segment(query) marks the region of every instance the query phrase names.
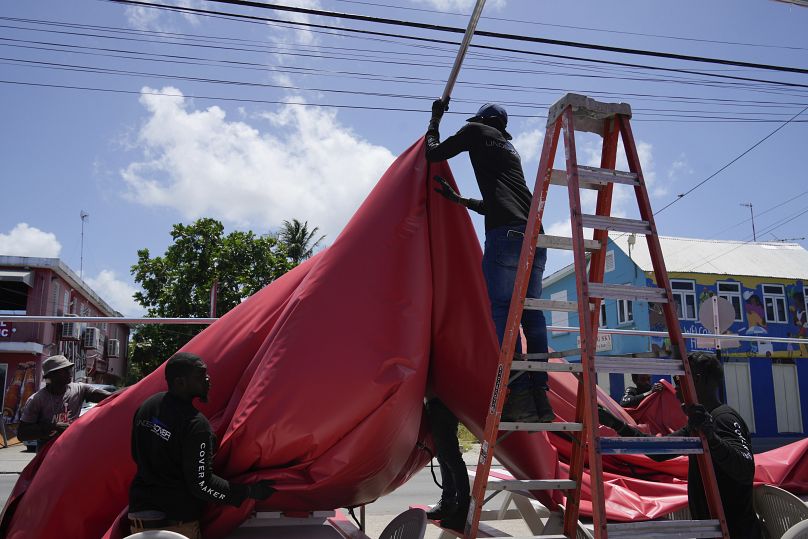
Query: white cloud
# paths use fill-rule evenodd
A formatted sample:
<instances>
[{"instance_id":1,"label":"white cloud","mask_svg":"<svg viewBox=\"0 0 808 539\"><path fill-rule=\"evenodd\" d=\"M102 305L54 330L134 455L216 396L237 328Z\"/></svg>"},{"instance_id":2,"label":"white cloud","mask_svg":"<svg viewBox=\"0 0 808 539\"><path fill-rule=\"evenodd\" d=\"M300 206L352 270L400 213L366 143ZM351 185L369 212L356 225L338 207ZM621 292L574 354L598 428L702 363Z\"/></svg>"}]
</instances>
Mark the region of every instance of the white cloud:
<instances>
[{"instance_id":1,"label":"white cloud","mask_svg":"<svg viewBox=\"0 0 808 539\"><path fill-rule=\"evenodd\" d=\"M0 255L5 256L14 256L33 257L54 258L58 257L62 246L53 233L45 232L34 227L30 227L27 223L19 223L7 234L0 233Z\"/></svg>"},{"instance_id":2,"label":"white cloud","mask_svg":"<svg viewBox=\"0 0 808 539\"><path fill-rule=\"evenodd\" d=\"M471 13L477 0L413 0L417 4L428 5L435 9L445 12L456 12ZM485 7L496 11L504 8L506 4L506 0L488 0ZM487 11L484 9L484 13Z\"/></svg>"},{"instance_id":3,"label":"white cloud","mask_svg":"<svg viewBox=\"0 0 808 539\"><path fill-rule=\"evenodd\" d=\"M197 16L190 13L183 13L144 6L133 6L126 6L124 13L130 26L139 30L168 31L174 31L178 29L172 24L172 17L179 15L187 22L193 25L199 24L199 20ZM188 8L204 8L204 3L198 0L165 0L165 4ZM141 0L142 2L151 3L158 3L157 0Z\"/></svg>"},{"instance_id":4,"label":"white cloud","mask_svg":"<svg viewBox=\"0 0 808 539\"><path fill-rule=\"evenodd\" d=\"M133 295L137 289L127 282L117 278L115 273L110 270L103 270L95 277L85 277L84 280L102 299L115 309L127 316L133 317L145 315L145 310L134 300Z\"/></svg>"},{"instance_id":5,"label":"white cloud","mask_svg":"<svg viewBox=\"0 0 808 539\"><path fill-rule=\"evenodd\" d=\"M544 134L542 130L538 129L534 129L517 134L513 139L512 142L522 159L523 165L536 160L540 153L542 143Z\"/></svg>"},{"instance_id":6,"label":"white cloud","mask_svg":"<svg viewBox=\"0 0 808 539\"><path fill-rule=\"evenodd\" d=\"M318 40L316 34L304 27L279 25L275 23L267 23L272 26L273 32L271 38L272 41L279 44L291 44L312 45L317 44ZM311 23L311 16L307 14L279 11L275 13L275 17L298 23ZM283 3L288 6L310 9L324 9L319 0L287 0ZM283 55L277 55L279 62L284 60Z\"/></svg>"},{"instance_id":7,"label":"white cloud","mask_svg":"<svg viewBox=\"0 0 808 539\"><path fill-rule=\"evenodd\" d=\"M264 116L271 128L264 132L241 121L229 121L221 108L214 106L204 110L191 110L184 98L164 97L144 94L139 99L150 115L138 134L143 153L143 160L131 164L120 173L129 187L126 197L145 205L171 208L180 212L184 218L213 217L240 226L275 228L285 219L296 218L316 226L333 241L374 185L395 158L390 151L365 141L341 124L332 110L288 104ZM182 94L175 88L163 88L162 94ZM144 87L143 92L156 92Z\"/></svg>"}]
</instances>

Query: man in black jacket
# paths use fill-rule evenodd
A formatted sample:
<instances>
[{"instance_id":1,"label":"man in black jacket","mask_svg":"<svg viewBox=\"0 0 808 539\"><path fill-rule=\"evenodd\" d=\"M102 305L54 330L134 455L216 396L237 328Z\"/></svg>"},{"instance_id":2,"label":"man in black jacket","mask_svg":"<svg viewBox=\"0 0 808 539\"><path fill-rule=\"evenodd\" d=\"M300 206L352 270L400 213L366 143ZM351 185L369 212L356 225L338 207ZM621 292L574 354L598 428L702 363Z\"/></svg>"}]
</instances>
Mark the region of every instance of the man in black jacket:
<instances>
[{"instance_id":1,"label":"man in black jacket","mask_svg":"<svg viewBox=\"0 0 808 539\"><path fill-rule=\"evenodd\" d=\"M213 473L212 462L217 443L207 418L192 405L195 397L206 403L210 384L206 366L199 356L183 352L175 355L166 362L165 374L169 390L152 396L143 403L134 416L131 449L137 472L130 488L129 515L131 534L146 530L165 530L178 532L192 539L201 539L199 520L206 502L239 506L246 499L265 500L275 491L270 480L262 480L248 485L229 482Z\"/></svg>"},{"instance_id":2,"label":"man in black jacket","mask_svg":"<svg viewBox=\"0 0 808 539\"><path fill-rule=\"evenodd\" d=\"M662 384L658 382L653 384L651 382L651 375L647 374L632 374L631 376L635 386L629 386L625 391L624 395L620 401L620 405L625 408L632 408L637 406L648 396L655 392L663 390Z\"/></svg>"},{"instance_id":3,"label":"man in black jacket","mask_svg":"<svg viewBox=\"0 0 808 539\"><path fill-rule=\"evenodd\" d=\"M447 198L485 216L486 239L482 266L499 343L502 343L532 196L524 178L519 154L510 142L511 136L507 131L507 112L500 105L486 104L454 135L441 142L438 128L447 104L437 99L433 104L432 115L426 135L426 159L431 162L443 161L468 151L482 198L478 200L460 197L445 180L435 177L442 187L437 191ZM547 396L547 372L524 373L510 384L510 393L502 414L502 421L521 422L551 422L555 417ZM543 313L537 310L524 310L521 321L527 342L528 353L544 353L548 352L546 323ZM527 291L527 298L540 298L542 289L542 276L547 258L546 248L537 248ZM517 338L517 352L521 352L521 343Z\"/></svg>"},{"instance_id":4,"label":"man in black jacket","mask_svg":"<svg viewBox=\"0 0 808 539\"><path fill-rule=\"evenodd\" d=\"M687 425L669 436L695 436L701 431L707 439L731 539L762 539L762 529L753 506L753 481L755 468L748 428L738 412L719 400L719 388L723 381L723 367L715 355L696 351L688 357L699 404L687 408L688 421ZM696 457L690 454L688 473L688 501L692 518L701 520L711 518ZM628 425L601 408L599 414L601 423L612 428L621 436L648 436ZM677 455L648 455L655 460L660 461L673 458ZM682 400L677 376L677 396Z\"/></svg>"}]
</instances>

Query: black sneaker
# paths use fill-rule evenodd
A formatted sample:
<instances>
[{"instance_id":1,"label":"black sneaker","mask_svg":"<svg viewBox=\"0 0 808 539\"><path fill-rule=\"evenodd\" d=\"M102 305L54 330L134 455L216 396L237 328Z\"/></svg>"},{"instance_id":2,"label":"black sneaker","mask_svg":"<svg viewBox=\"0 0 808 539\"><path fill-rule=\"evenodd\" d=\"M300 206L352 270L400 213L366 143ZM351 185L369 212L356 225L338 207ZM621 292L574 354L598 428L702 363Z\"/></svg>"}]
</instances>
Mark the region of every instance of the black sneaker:
<instances>
[{"instance_id":1,"label":"black sneaker","mask_svg":"<svg viewBox=\"0 0 808 539\"><path fill-rule=\"evenodd\" d=\"M453 514L457 509L457 502L456 497L452 496L448 497L441 496L441 498L430 510L426 512L426 515L429 520L440 520Z\"/></svg>"},{"instance_id":2,"label":"black sneaker","mask_svg":"<svg viewBox=\"0 0 808 539\"><path fill-rule=\"evenodd\" d=\"M513 422L532 423L539 422L540 418L536 411L536 405L531 390L523 389L525 390L512 390L507 397L501 416L501 420L505 422Z\"/></svg>"},{"instance_id":3,"label":"black sneaker","mask_svg":"<svg viewBox=\"0 0 808 539\"><path fill-rule=\"evenodd\" d=\"M555 418L555 414L549 401L546 390L542 389L536 389L533 393L537 416L538 417L537 422L546 423L552 422Z\"/></svg>"},{"instance_id":4,"label":"black sneaker","mask_svg":"<svg viewBox=\"0 0 808 539\"><path fill-rule=\"evenodd\" d=\"M457 507L453 513L440 521L440 524L442 528L450 529L460 533L464 533L470 504L470 499L468 495L464 496L461 495L464 499L458 502Z\"/></svg>"}]
</instances>

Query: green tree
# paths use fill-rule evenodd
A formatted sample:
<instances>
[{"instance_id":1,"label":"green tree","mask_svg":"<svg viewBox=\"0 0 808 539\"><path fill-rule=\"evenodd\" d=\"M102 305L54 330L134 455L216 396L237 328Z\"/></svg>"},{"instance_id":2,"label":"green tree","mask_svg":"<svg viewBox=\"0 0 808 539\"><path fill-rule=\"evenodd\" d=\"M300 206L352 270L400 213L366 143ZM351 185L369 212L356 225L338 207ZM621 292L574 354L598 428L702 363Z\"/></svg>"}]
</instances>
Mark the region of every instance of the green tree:
<instances>
[{"instance_id":1,"label":"green tree","mask_svg":"<svg viewBox=\"0 0 808 539\"><path fill-rule=\"evenodd\" d=\"M135 293L135 298L147 311L147 317L201 318L209 316L211 288L218 282L216 313L221 316L250 296L297 265L288 254L286 245L273 235L259 236L252 232L235 231L225 235L222 223L213 219L203 218L189 225L175 224L171 233L173 242L162 256L152 257L148 249L138 250L138 261L130 268L135 280L143 290ZM130 383L149 373L206 327L202 325L149 325L140 325L134 332L130 347Z\"/></svg>"},{"instance_id":2,"label":"green tree","mask_svg":"<svg viewBox=\"0 0 808 539\"><path fill-rule=\"evenodd\" d=\"M296 265L312 256L314 250L322 241L325 237L325 235L320 236L315 242L314 239L319 230L318 226L308 231L308 222L301 223L298 219L292 219L292 222L284 220L281 228L279 232L279 239L286 245L289 256Z\"/></svg>"}]
</instances>

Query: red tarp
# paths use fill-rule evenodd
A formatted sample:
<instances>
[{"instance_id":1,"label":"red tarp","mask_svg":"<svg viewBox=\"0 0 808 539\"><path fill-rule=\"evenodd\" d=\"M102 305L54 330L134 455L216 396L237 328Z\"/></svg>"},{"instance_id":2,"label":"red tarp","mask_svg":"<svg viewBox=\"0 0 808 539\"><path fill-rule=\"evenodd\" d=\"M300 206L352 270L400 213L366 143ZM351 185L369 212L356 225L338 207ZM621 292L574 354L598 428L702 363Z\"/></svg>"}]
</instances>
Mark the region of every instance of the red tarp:
<instances>
[{"instance_id":1,"label":"red tarp","mask_svg":"<svg viewBox=\"0 0 808 539\"><path fill-rule=\"evenodd\" d=\"M222 443L214 465L220 475L236 481L275 479L279 490L261 509L286 511L328 509L367 503L395 489L422 467L428 457L416 444L425 439L422 404L427 384L479 436L491 393L498 351L481 270L481 249L466 210L437 195L427 177L435 172L452 179L447 164L427 166L420 140L396 160L332 246L238 306L183 348L205 358L213 383L208 404L197 404L209 418ZM2 522L8 538L86 539L121 536L115 520L125 513L128 487L135 469L129 453L131 419L137 407L151 394L165 389L162 367L143 380L85 414L25 470L6 507ZM684 504L685 489L675 478L687 474L682 459L659 465L644 457L610 458L605 469L625 474L628 470L673 483L664 485L615 474L609 478L609 516L621 519L654 517ZM554 436L552 446L546 434L514 433L497 450L497 456L515 476L537 478L566 477L567 442ZM806 444L791 444L787 460L773 457L766 481L807 490ZM254 508L251 501L238 508L213 506L204 519L205 538L220 538L239 525ZM576 383L572 375L554 374L552 401L561 418L571 419ZM631 418L603 393L600 401L627 420Z\"/></svg>"}]
</instances>

